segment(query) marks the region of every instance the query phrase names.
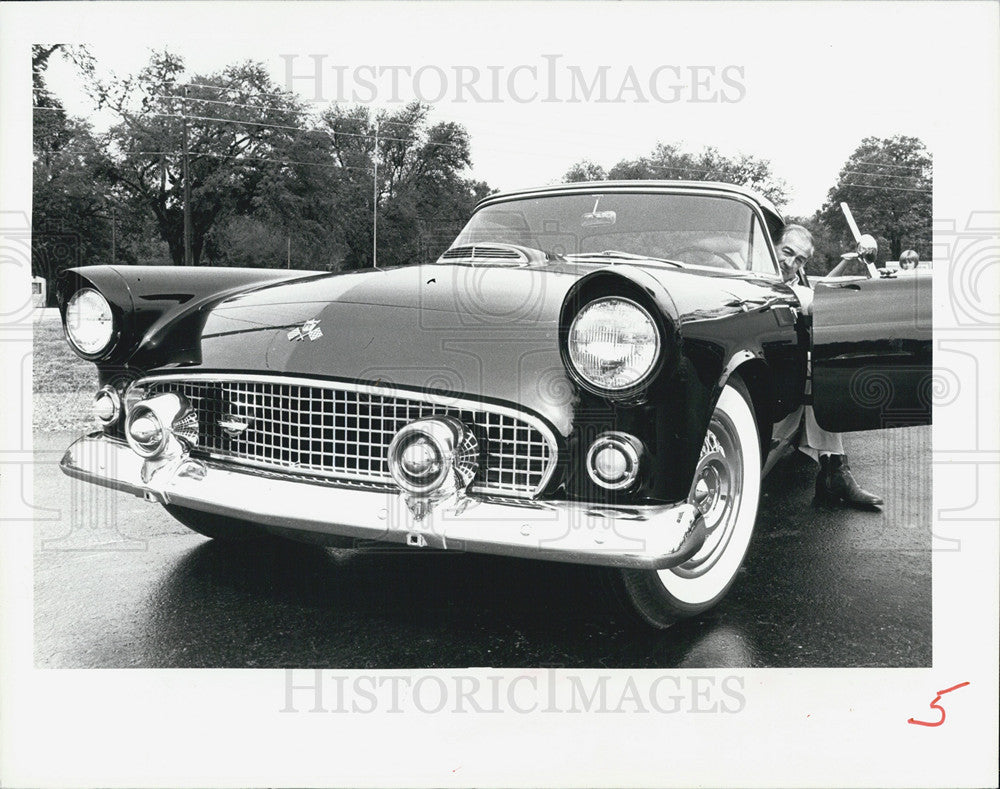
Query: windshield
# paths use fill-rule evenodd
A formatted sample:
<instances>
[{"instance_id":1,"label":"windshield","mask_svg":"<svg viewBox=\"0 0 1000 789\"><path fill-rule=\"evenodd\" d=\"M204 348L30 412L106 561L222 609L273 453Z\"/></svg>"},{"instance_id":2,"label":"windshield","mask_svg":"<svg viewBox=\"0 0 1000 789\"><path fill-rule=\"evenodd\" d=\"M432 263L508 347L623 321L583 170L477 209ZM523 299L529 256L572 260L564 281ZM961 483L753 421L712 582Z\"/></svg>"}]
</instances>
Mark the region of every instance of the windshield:
<instances>
[{"instance_id":1,"label":"windshield","mask_svg":"<svg viewBox=\"0 0 1000 789\"><path fill-rule=\"evenodd\" d=\"M604 255L609 258L639 256L693 265L746 270L754 258L754 241L759 247L757 257L767 250L762 234L752 232L756 223L749 205L727 197L682 194L644 194L613 192L590 192L514 199L485 207L475 214L453 243L453 247L494 242L519 245L543 251L551 256Z\"/></svg>"}]
</instances>

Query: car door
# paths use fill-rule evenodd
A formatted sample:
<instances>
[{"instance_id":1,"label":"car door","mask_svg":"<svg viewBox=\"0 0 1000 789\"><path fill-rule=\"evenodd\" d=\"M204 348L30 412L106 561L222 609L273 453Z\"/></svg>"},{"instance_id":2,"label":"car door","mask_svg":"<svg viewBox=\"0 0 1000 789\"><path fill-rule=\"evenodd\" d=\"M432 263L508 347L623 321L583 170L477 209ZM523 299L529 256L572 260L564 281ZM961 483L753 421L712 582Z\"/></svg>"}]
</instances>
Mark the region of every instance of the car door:
<instances>
[{"instance_id":1,"label":"car door","mask_svg":"<svg viewBox=\"0 0 1000 789\"><path fill-rule=\"evenodd\" d=\"M841 432L929 424L931 420L932 330L931 274L922 272L913 277L849 278L815 282L814 288L812 343L812 390L814 413L820 426L830 431Z\"/></svg>"}]
</instances>

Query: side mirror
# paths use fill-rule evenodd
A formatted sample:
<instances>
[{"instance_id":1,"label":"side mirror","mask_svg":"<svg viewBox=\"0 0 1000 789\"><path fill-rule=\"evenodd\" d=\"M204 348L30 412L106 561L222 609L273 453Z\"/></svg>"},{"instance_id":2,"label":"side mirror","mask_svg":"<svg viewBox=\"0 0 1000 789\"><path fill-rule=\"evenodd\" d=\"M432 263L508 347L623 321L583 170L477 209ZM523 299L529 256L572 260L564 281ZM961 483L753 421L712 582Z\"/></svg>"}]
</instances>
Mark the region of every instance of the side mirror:
<instances>
[{"instance_id":1,"label":"side mirror","mask_svg":"<svg viewBox=\"0 0 1000 789\"><path fill-rule=\"evenodd\" d=\"M878 248L876 240L871 234L865 234L860 236L857 243L856 252L857 256L867 265L873 265L876 261Z\"/></svg>"}]
</instances>

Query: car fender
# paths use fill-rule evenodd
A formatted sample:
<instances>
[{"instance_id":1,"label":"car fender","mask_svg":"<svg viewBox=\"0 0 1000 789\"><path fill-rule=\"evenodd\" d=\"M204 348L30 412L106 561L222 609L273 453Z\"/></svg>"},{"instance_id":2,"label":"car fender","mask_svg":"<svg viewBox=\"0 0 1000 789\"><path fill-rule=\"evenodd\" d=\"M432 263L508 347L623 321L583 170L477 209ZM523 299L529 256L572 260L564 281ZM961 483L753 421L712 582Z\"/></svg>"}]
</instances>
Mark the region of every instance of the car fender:
<instances>
[{"instance_id":1,"label":"car fender","mask_svg":"<svg viewBox=\"0 0 1000 789\"><path fill-rule=\"evenodd\" d=\"M99 265L68 269L60 274L57 298L63 322L69 297L81 287L91 287L101 292L110 304L118 327L118 338L112 348L98 362L100 366L125 366L141 348L143 358L138 362L145 366L165 363L164 341L169 337L171 361L181 361L197 347L195 340L200 330L199 316L204 316L208 307L236 293L297 278L323 276L322 272L275 269L224 268L220 267L181 268L170 266L115 266Z\"/></svg>"}]
</instances>

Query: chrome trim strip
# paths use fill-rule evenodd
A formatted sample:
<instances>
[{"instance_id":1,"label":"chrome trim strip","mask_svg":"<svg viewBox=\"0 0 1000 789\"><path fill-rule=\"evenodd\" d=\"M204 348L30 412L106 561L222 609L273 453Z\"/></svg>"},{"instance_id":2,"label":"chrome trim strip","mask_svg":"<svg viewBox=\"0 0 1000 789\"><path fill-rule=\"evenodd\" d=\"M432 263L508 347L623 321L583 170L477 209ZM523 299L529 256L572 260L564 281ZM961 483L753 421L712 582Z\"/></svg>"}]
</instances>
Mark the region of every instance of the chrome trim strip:
<instances>
[{"instance_id":1,"label":"chrome trim strip","mask_svg":"<svg viewBox=\"0 0 1000 789\"><path fill-rule=\"evenodd\" d=\"M247 521L277 531L294 531L453 550L636 569L663 569L679 565L699 550L706 537L704 521L697 509L688 503L642 507L526 500L504 503L491 499L466 499L463 507L437 506L417 522L400 493L341 487L259 475L206 463L184 456L171 463L146 462L125 445L98 432L81 438L68 448L59 467L69 476L159 502Z\"/></svg>"},{"instance_id":2,"label":"chrome trim strip","mask_svg":"<svg viewBox=\"0 0 1000 789\"><path fill-rule=\"evenodd\" d=\"M559 443L553 431L537 416L514 408L480 401L430 393L402 387L346 382L295 376L233 373L195 373L183 374L171 373L144 377L133 383L136 387L165 382L243 382L281 384L296 386L309 386L337 391L346 391L388 397L400 397L452 408L486 412L523 421L540 432L549 445L550 451L549 462L534 492L502 491L504 496L533 499L543 491L550 482L558 463ZM221 462L238 464L270 470L279 470L287 467L226 455L218 455L201 448L200 451ZM324 472L320 470L309 469L307 473L336 480L355 480L368 483L385 480L381 475ZM494 495L500 494L495 488L475 484L470 491ZM304 473L290 468L290 474Z\"/></svg>"}]
</instances>

